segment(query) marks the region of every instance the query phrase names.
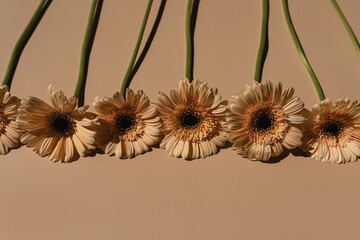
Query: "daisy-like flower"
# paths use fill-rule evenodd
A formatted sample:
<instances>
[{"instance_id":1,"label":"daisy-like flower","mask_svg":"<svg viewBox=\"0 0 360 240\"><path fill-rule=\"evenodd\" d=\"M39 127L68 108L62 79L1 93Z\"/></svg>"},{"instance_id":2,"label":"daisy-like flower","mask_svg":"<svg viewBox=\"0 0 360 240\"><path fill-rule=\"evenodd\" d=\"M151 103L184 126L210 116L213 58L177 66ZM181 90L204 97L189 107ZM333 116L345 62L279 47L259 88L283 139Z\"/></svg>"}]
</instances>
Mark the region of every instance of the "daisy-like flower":
<instances>
[{"instance_id":1,"label":"daisy-like flower","mask_svg":"<svg viewBox=\"0 0 360 240\"><path fill-rule=\"evenodd\" d=\"M165 136L159 147L166 149L171 156L180 157L187 159L203 158L214 154L218 152L218 147L223 146L226 140L225 126L226 124L225 114L227 110L227 101L221 99L220 95L217 94L217 89L208 87L207 82L202 82L196 79L191 84L187 78L179 82L177 91L173 90L170 91L170 97L161 92L158 95L159 102L157 106L160 112L160 115L163 121L163 126L162 130Z\"/></svg>"},{"instance_id":2,"label":"daisy-like flower","mask_svg":"<svg viewBox=\"0 0 360 240\"><path fill-rule=\"evenodd\" d=\"M95 133L94 128L96 125L96 115L92 113L86 112L88 106L77 108L77 98L73 97L67 98L62 91L56 91L52 84L48 88L48 96L52 105L51 106L40 99L35 97L25 97L21 102L21 106L18 111L17 122L19 126L25 133L21 138L21 142L28 145L27 147L32 148L39 156L49 156L51 161L71 162L80 156L84 156L90 153L95 147Z\"/></svg>"},{"instance_id":3,"label":"daisy-like flower","mask_svg":"<svg viewBox=\"0 0 360 240\"><path fill-rule=\"evenodd\" d=\"M303 135L299 125L304 122L304 118L301 113L304 105L298 97L293 97L294 92L294 88L289 88L282 92L282 84L278 82L275 86L270 82L263 83L253 82L253 84L247 86L247 90L243 93L239 93L230 99L230 108L227 114L228 130L228 140L233 144L232 148L238 153L253 160L267 161L271 157L280 155L285 148L290 149L301 146L302 142L301 139Z\"/></svg>"},{"instance_id":4,"label":"daisy-like flower","mask_svg":"<svg viewBox=\"0 0 360 240\"><path fill-rule=\"evenodd\" d=\"M360 155L360 104L356 101L351 101L346 98L344 99L340 98L333 105L330 99L326 99L313 106L312 112L309 111L306 115L306 120L304 126L304 151L309 153L313 159L328 163L338 163L355 162Z\"/></svg>"},{"instance_id":5,"label":"daisy-like flower","mask_svg":"<svg viewBox=\"0 0 360 240\"><path fill-rule=\"evenodd\" d=\"M123 97L120 92L116 92L113 96L113 98L106 97L102 98L96 97L93 105L99 117L99 121L100 125L97 128L96 142L98 146L104 150L106 154L114 154L119 158L132 158L140 154L150 151L152 146L157 144L161 135L160 129L161 123L157 109L151 105L150 101L141 89L135 93L131 89L127 88L126 91L126 101Z\"/></svg>"},{"instance_id":6,"label":"daisy-like flower","mask_svg":"<svg viewBox=\"0 0 360 240\"><path fill-rule=\"evenodd\" d=\"M11 94L8 90L8 86L4 85L0 87L0 155L4 155L8 153L10 149L18 147L20 144L20 137L22 136L22 132L18 127L16 123L17 111L20 105L20 99L14 96L11 96Z\"/></svg>"}]
</instances>

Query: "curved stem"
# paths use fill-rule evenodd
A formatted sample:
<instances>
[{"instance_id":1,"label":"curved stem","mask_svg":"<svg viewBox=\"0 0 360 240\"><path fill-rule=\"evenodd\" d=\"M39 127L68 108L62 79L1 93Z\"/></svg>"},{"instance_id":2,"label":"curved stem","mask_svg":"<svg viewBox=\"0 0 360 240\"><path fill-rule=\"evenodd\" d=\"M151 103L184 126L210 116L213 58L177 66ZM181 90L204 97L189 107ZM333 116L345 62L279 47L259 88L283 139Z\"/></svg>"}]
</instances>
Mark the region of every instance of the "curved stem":
<instances>
[{"instance_id":1,"label":"curved stem","mask_svg":"<svg viewBox=\"0 0 360 240\"><path fill-rule=\"evenodd\" d=\"M124 78L122 84L120 93L125 97L125 93L127 86L128 88L129 83L128 83L133 69L134 65L139 49L142 39L146 25L151 8L153 0L149 0L146 10L141 27L137 41L131 60Z\"/></svg>"},{"instance_id":2,"label":"curved stem","mask_svg":"<svg viewBox=\"0 0 360 240\"><path fill-rule=\"evenodd\" d=\"M312 79L316 89L319 97L321 101L325 99L325 95L324 94L321 86L314 72L307 59L303 49L297 35L292 23L292 21L290 17L288 5L287 0L282 0L284 13L288 27L294 42L299 55L303 63L310 75Z\"/></svg>"},{"instance_id":3,"label":"curved stem","mask_svg":"<svg viewBox=\"0 0 360 240\"><path fill-rule=\"evenodd\" d=\"M192 80L191 71L193 63L192 60L193 59L192 54L192 49L191 30L191 16L192 6L193 0L188 0L186 16L186 68L185 75L187 79L191 82Z\"/></svg>"},{"instance_id":4,"label":"curved stem","mask_svg":"<svg viewBox=\"0 0 360 240\"><path fill-rule=\"evenodd\" d=\"M343 13L338 4L336 1L337 0L331 0L331 1L340 17L348 33L355 48L357 54L360 58L360 48L359 43L352 29Z\"/></svg>"},{"instance_id":5,"label":"curved stem","mask_svg":"<svg viewBox=\"0 0 360 240\"><path fill-rule=\"evenodd\" d=\"M26 44L37 26L48 7L51 1L52 0L42 0L38 6L32 17L16 43L11 55L9 62L4 79L3 80L2 85L7 85L10 89L10 85L16 69L20 56Z\"/></svg>"},{"instance_id":6,"label":"curved stem","mask_svg":"<svg viewBox=\"0 0 360 240\"><path fill-rule=\"evenodd\" d=\"M262 19L261 36L257 59L256 64L254 80L260 83L265 59L265 50L267 42L268 22L269 4L269 0L263 0L262 2L263 8Z\"/></svg>"},{"instance_id":7,"label":"curved stem","mask_svg":"<svg viewBox=\"0 0 360 240\"><path fill-rule=\"evenodd\" d=\"M87 73L87 66L89 59L90 55L90 51L91 49L94 36L94 32L96 28L97 24L96 23L96 16L100 8L100 0L93 0L92 3L88 20L85 36L83 42L81 54L80 67L78 79L76 87L74 93L75 98L79 98Z\"/></svg>"}]
</instances>

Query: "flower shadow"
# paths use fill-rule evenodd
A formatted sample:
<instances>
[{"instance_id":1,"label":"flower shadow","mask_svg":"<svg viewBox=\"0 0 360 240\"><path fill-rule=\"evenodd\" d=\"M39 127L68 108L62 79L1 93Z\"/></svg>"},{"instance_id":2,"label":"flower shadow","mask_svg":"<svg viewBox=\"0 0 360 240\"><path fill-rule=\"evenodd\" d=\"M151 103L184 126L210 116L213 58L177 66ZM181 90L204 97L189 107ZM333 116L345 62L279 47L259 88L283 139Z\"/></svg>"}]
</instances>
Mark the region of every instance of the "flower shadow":
<instances>
[{"instance_id":1,"label":"flower shadow","mask_svg":"<svg viewBox=\"0 0 360 240\"><path fill-rule=\"evenodd\" d=\"M289 157L287 156L291 153L290 152L289 150L284 150L281 154L275 157L271 157L268 161L259 161L262 163L271 164L275 164L280 162L287 157Z\"/></svg>"},{"instance_id":2,"label":"flower shadow","mask_svg":"<svg viewBox=\"0 0 360 240\"><path fill-rule=\"evenodd\" d=\"M103 155L105 154L104 150L101 149L97 147L97 148L92 150L86 157L95 157L98 153L99 155Z\"/></svg>"},{"instance_id":3,"label":"flower shadow","mask_svg":"<svg viewBox=\"0 0 360 240\"><path fill-rule=\"evenodd\" d=\"M291 150L291 154L294 156L299 157L309 157L309 154L305 152L300 149L296 148L296 149Z\"/></svg>"},{"instance_id":4,"label":"flower shadow","mask_svg":"<svg viewBox=\"0 0 360 240\"><path fill-rule=\"evenodd\" d=\"M226 141L224 145L218 148L221 150L226 149L227 149L232 147L232 143L228 141Z\"/></svg>"},{"instance_id":5,"label":"flower shadow","mask_svg":"<svg viewBox=\"0 0 360 240\"><path fill-rule=\"evenodd\" d=\"M279 156L270 158L268 161L261 161L262 163L273 164L279 163L281 161L285 158L289 156L290 154L294 156L295 157L309 157L308 153L302 151L301 149L295 148L296 149L288 150L284 150Z\"/></svg>"}]
</instances>

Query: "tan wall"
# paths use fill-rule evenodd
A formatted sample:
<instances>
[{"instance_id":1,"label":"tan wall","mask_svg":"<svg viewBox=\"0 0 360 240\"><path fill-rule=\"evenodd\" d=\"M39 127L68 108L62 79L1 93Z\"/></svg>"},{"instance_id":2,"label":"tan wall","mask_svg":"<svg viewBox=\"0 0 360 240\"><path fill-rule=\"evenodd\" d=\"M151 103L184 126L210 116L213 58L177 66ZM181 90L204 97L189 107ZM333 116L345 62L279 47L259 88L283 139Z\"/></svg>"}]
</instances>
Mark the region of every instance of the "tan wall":
<instances>
[{"instance_id":1,"label":"tan wall","mask_svg":"<svg viewBox=\"0 0 360 240\"><path fill-rule=\"evenodd\" d=\"M0 239L8 240L31 239L41 240L86 239L168 240L203 239L359 239L360 163L340 165L323 164L309 158L291 155L276 164L253 162L236 155L231 149L221 150L219 154L202 160L188 161L169 157L165 151L158 149L131 160L121 160L103 155L82 159L70 164L54 164L36 155L29 149L23 147L0 159ZM195 76L218 88L221 95L227 99L252 80L259 41L261 16L261 1L239 0L201 0L195 38ZM51 83L69 95L73 93L78 72L80 52L91 0L54 0L23 53L13 82L12 93L20 97L30 95L46 99L46 87ZM340 97L358 98L360 82L360 61L338 16L330 2L325 0L290 0L289 4L293 20L304 48L328 97L334 100ZM121 84L138 34L147 0L105 0L96 38L91 56L86 93L86 102L91 105L95 96L110 96ZM159 90L169 93L185 75L185 48L184 31L186 0L168 0L162 20L151 48L132 84L133 89L143 89L154 102ZM308 108L319 101L311 80L299 58L285 23L280 0L270 0L270 47L265 65L263 80L282 81L284 86L293 86ZM4 75L13 46L40 0L0 0L0 78ZM360 1L338 1L356 33L360 38ZM148 26L153 24L160 0L155 0Z\"/></svg>"}]
</instances>

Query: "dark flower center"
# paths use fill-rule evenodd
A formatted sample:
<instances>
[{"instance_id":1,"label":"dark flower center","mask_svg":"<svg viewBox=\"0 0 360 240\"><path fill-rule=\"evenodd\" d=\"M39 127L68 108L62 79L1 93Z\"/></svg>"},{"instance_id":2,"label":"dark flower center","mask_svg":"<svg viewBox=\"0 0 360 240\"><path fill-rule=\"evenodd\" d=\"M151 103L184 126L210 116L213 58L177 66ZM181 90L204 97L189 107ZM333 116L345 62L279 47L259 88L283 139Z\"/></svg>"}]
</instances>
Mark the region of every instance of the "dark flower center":
<instances>
[{"instance_id":1,"label":"dark flower center","mask_svg":"<svg viewBox=\"0 0 360 240\"><path fill-rule=\"evenodd\" d=\"M68 132L72 129L72 121L69 115L70 114L62 113L56 113L54 114L53 114L50 120L50 125L53 130L58 133L64 134Z\"/></svg>"},{"instance_id":2,"label":"dark flower center","mask_svg":"<svg viewBox=\"0 0 360 240\"><path fill-rule=\"evenodd\" d=\"M256 115L253 121L253 126L254 126L256 130L261 131L261 132L269 130L273 126L274 122L274 117L272 113L270 111L266 110L260 110Z\"/></svg>"},{"instance_id":3,"label":"dark flower center","mask_svg":"<svg viewBox=\"0 0 360 240\"><path fill-rule=\"evenodd\" d=\"M122 133L124 133L130 130L134 127L136 122L134 117L129 115L120 115L122 116L118 116L117 120L116 118L116 123L115 123L118 130L119 131Z\"/></svg>"},{"instance_id":4,"label":"dark flower center","mask_svg":"<svg viewBox=\"0 0 360 240\"><path fill-rule=\"evenodd\" d=\"M180 125L183 127L187 129L193 129L197 127L201 122L202 119L199 113L189 110L185 110L180 116Z\"/></svg>"},{"instance_id":5,"label":"dark flower center","mask_svg":"<svg viewBox=\"0 0 360 240\"><path fill-rule=\"evenodd\" d=\"M338 121L334 120L330 120L323 124L323 125L321 129L324 134L328 136L334 137L338 137L342 132L344 127L342 123Z\"/></svg>"}]
</instances>

